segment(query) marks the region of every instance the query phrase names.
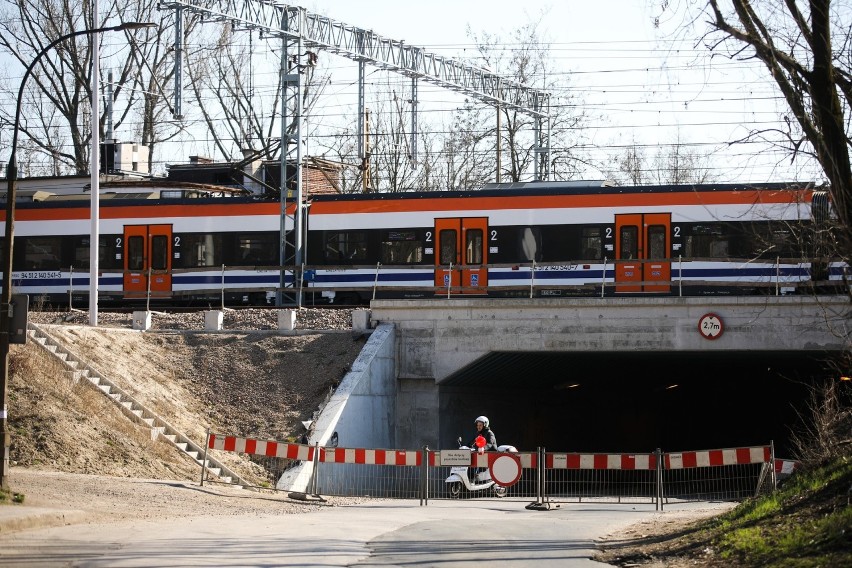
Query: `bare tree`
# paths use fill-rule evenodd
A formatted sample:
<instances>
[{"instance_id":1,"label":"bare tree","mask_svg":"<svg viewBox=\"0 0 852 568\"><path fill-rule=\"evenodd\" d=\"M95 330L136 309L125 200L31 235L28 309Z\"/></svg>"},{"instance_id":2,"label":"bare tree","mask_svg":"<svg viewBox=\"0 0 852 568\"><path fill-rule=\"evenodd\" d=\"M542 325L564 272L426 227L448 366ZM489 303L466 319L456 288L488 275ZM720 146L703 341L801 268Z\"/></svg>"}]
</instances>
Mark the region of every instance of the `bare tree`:
<instances>
[{"instance_id":1,"label":"bare tree","mask_svg":"<svg viewBox=\"0 0 852 568\"><path fill-rule=\"evenodd\" d=\"M280 46L273 45L277 40L258 40L251 30L236 30L231 22L224 22L215 27L208 26L198 30L193 42L197 47L187 57L187 74L195 108L201 115L201 120L218 153L229 161L242 159L244 150L252 150L259 156L270 158L280 146L280 109L282 78L280 72ZM303 76L302 89L304 116L309 116L311 109L328 83L328 76L317 72L322 61L299 53L295 67ZM292 132L294 127L290 124L287 131Z\"/></svg>"},{"instance_id":2,"label":"bare tree","mask_svg":"<svg viewBox=\"0 0 852 568\"><path fill-rule=\"evenodd\" d=\"M615 159L616 170L609 173L615 180L634 185L650 184L676 185L709 183L714 180L709 165L710 160L709 156L696 150L686 142L682 141L678 132L675 141L660 148L649 162L643 148L635 144L627 148L624 154Z\"/></svg>"},{"instance_id":3,"label":"bare tree","mask_svg":"<svg viewBox=\"0 0 852 568\"><path fill-rule=\"evenodd\" d=\"M818 161L830 185L829 190L840 225L842 256L849 261L852 250L852 168L850 164L850 149L849 122L852 105L852 69L850 65L850 44L852 33L849 23L852 12L849 5L828 0L777 0L754 3L749 0L701 0L710 30L705 39L709 49L715 53L721 52L732 58L749 59L755 58L762 62L782 94L790 111L783 116L788 128L780 133L787 142L792 160L800 153L811 154Z\"/></svg>"},{"instance_id":4,"label":"bare tree","mask_svg":"<svg viewBox=\"0 0 852 568\"><path fill-rule=\"evenodd\" d=\"M485 109L481 104L466 101L464 106L454 113L452 124L446 129L447 134L443 137L441 166L443 171L443 190L478 188L484 184L495 180L496 163L495 158L495 131L483 126L489 114L493 116L494 110L490 108Z\"/></svg>"},{"instance_id":5,"label":"bare tree","mask_svg":"<svg viewBox=\"0 0 852 568\"><path fill-rule=\"evenodd\" d=\"M614 159L617 170L608 174L615 179L624 183L632 185L640 185L646 182L646 159L643 148L634 142L631 146L627 147L624 154Z\"/></svg>"},{"instance_id":6,"label":"bare tree","mask_svg":"<svg viewBox=\"0 0 852 568\"><path fill-rule=\"evenodd\" d=\"M403 102L388 86L389 96L378 95L385 100L376 102L376 112L372 112L371 129L371 187L380 192L398 192L419 188L417 182L418 178L417 165L414 161L410 144L410 128L407 132L405 122L407 115Z\"/></svg>"},{"instance_id":7,"label":"bare tree","mask_svg":"<svg viewBox=\"0 0 852 568\"><path fill-rule=\"evenodd\" d=\"M658 151L655 157L650 177L654 183L671 185L700 184L712 181L709 165L710 157L694 149L687 143L681 140L680 132L678 132L673 143L663 147Z\"/></svg>"},{"instance_id":8,"label":"bare tree","mask_svg":"<svg viewBox=\"0 0 852 568\"><path fill-rule=\"evenodd\" d=\"M118 126L128 117L140 98L137 74L143 72L138 63L151 54L144 49L149 30L124 30L125 37L116 40L114 34L83 35L58 45L38 61L21 100L22 116L19 126L21 135L37 152L32 155L56 174L72 172L83 174L89 171L92 51L92 41L102 42L102 61L118 62L119 72L114 91L115 100L120 103ZM92 4L87 1L29 0L22 1L0 0L0 50L10 56L24 68L52 41L64 34L79 30L90 29L123 21L150 21L155 7L150 3L138 1L127 5L114 2L100 6L100 22L92 22ZM0 87L4 95L16 100L20 80L9 75ZM14 106L0 107L0 117L11 124L14 118ZM104 124L106 108L99 121Z\"/></svg>"},{"instance_id":9,"label":"bare tree","mask_svg":"<svg viewBox=\"0 0 852 568\"><path fill-rule=\"evenodd\" d=\"M468 34L475 43L478 55L471 61L522 84L534 86L546 92L567 92L564 75L553 68L550 46L540 29L547 13L543 13L539 18L512 31L507 39L487 33L474 33L469 27ZM528 177L537 157L533 117L515 110L501 108L500 146L501 150L501 181L516 182ZM569 179L577 173L581 161L572 151L577 143L579 126L585 122L586 116L571 97L553 95L550 106L550 128L551 174L554 179ZM497 135L493 110L467 109L471 116L467 122L480 124L478 131L485 135L484 140L491 140L491 146L486 154L490 160L490 170L496 173ZM482 139L474 137L466 141L481 147Z\"/></svg>"}]
</instances>

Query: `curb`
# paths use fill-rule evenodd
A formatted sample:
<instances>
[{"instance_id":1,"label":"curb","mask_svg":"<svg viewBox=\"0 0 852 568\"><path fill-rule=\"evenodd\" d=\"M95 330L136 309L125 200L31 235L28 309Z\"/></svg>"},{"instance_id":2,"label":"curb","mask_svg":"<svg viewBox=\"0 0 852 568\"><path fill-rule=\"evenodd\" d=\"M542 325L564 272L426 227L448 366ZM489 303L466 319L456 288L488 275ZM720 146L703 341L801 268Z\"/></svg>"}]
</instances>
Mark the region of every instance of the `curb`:
<instances>
[{"instance_id":1,"label":"curb","mask_svg":"<svg viewBox=\"0 0 852 568\"><path fill-rule=\"evenodd\" d=\"M0 535L18 531L63 526L81 522L87 518L87 514L80 510L68 510L19 506L12 505L0 507Z\"/></svg>"}]
</instances>

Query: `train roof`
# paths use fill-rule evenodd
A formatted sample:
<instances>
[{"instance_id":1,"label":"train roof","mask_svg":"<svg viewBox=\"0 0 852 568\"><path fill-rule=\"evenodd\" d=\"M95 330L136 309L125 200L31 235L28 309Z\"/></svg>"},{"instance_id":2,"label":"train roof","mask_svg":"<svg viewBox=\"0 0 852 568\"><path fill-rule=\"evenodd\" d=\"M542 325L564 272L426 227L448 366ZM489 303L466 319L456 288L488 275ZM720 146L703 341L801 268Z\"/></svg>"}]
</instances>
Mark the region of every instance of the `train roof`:
<instances>
[{"instance_id":1,"label":"train roof","mask_svg":"<svg viewBox=\"0 0 852 568\"><path fill-rule=\"evenodd\" d=\"M767 191L795 191L815 188L814 182L787 182L755 184L713 184L618 186L607 182L597 181L588 182L532 182L505 184L489 184L479 190L377 193L361 194L319 195L312 197L312 201L322 202L341 201L421 199L430 198L495 197L511 197L561 195L605 195L671 193L696 192L726 192L762 190Z\"/></svg>"},{"instance_id":2,"label":"train roof","mask_svg":"<svg viewBox=\"0 0 852 568\"><path fill-rule=\"evenodd\" d=\"M448 191L423 191L359 194L313 195L308 199L313 202L356 202L360 201L438 199L476 197L505 197L581 195L627 195L696 192L779 191L802 191L816 188L813 182L791 182L756 184L718 184L619 186L600 181L576 182L532 182L505 184L490 184L480 190ZM265 199L254 196L237 195L221 196L210 193L200 192L193 197L183 196L166 198L158 192L142 192L134 193L101 195L104 206L169 204L173 205L234 204L279 202L277 199ZM42 191L39 196L33 195L29 199L18 202L17 208L63 207L80 207L87 204L90 199L89 193L78 196L55 196ZM0 201L5 202L5 195L0 191Z\"/></svg>"}]
</instances>

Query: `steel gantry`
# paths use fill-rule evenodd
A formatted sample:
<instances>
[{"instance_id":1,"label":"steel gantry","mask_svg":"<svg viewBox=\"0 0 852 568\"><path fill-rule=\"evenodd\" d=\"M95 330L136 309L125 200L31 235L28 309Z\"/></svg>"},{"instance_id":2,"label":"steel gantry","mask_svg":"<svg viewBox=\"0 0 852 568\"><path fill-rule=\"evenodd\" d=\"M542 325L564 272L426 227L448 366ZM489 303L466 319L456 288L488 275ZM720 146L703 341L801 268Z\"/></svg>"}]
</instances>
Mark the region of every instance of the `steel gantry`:
<instances>
[{"instance_id":1,"label":"steel gantry","mask_svg":"<svg viewBox=\"0 0 852 568\"><path fill-rule=\"evenodd\" d=\"M549 179L549 94L500 76L492 72L429 52L422 48L384 37L372 31L342 23L299 7L268 0L160 0L159 9L174 9L176 20L175 54L183 52L182 18L184 13L195 13L210 21L225 21L252 30L259 30L264 36L282 38L281 72L282 76L282 121L281 198L282 202L281 261L282 268L290 260L285 253L287 244L286 212L288 191L292 192L296 206L292 224L295 268L292 281L287 282L284 270L281 277L281 288L289 287L300 280L303 253L301 124L302 120L302 59L307 51L313 53L323 50L351 59L359 64L358 137L359 158L364 161L365 65L370 65L410 77L412 93L412 157L416 156L416 127L417 81L422 80L463 94L495 107L515 110L533 116L535 125L536 155L534 177L538 180ZM175 113L180 114L181 60L177 58L175 74ZM297 305L301 304L301 294L297 294Z\"/></svg>"}]
</instances>

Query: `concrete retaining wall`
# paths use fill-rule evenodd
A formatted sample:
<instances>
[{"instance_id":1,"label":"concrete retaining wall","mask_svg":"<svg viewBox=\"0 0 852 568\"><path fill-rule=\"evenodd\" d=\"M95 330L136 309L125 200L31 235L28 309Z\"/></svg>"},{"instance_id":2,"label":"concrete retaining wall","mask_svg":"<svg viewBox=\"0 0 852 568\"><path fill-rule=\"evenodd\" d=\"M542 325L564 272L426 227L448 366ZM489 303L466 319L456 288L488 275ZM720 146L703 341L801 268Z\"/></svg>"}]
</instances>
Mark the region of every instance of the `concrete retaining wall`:
<instances>
[{"instance_id":1,"label":"concrete retaining wall","mask_svg":"<svg viewBox=\"0 0 852 568\"><path fill-rule=\"evenodd\" d=\"M453 373L490 352L524 352L723 351L837 351L847 347L849 300L842 297L781 296L687 298L657 297L490 300L472 299L413 301L375 301L371 304L373 321L395 323L398 336L398 378L403 379L427 379L439 383ZM721 336L710 341L699 332L699 320L710 311L718 315L725 327Z\"/></svg>"},{"instance_id":2,"label":"concrete retaining wall","mask_svg":"<svg viewBox=\"0 0 852 568\"><path fill-rule=\"evenodd\" d=\"M339 446L351 448L395 448L395 401L396 397L395 356L396 333L393 324L386 323L378 326L373 332L356 360L314 423L310 444L327 445L336 431ZM284 473L277 485L278 489L305 492L311 477L311 465L304 463Z\"/></svg>"}]
</instances>

